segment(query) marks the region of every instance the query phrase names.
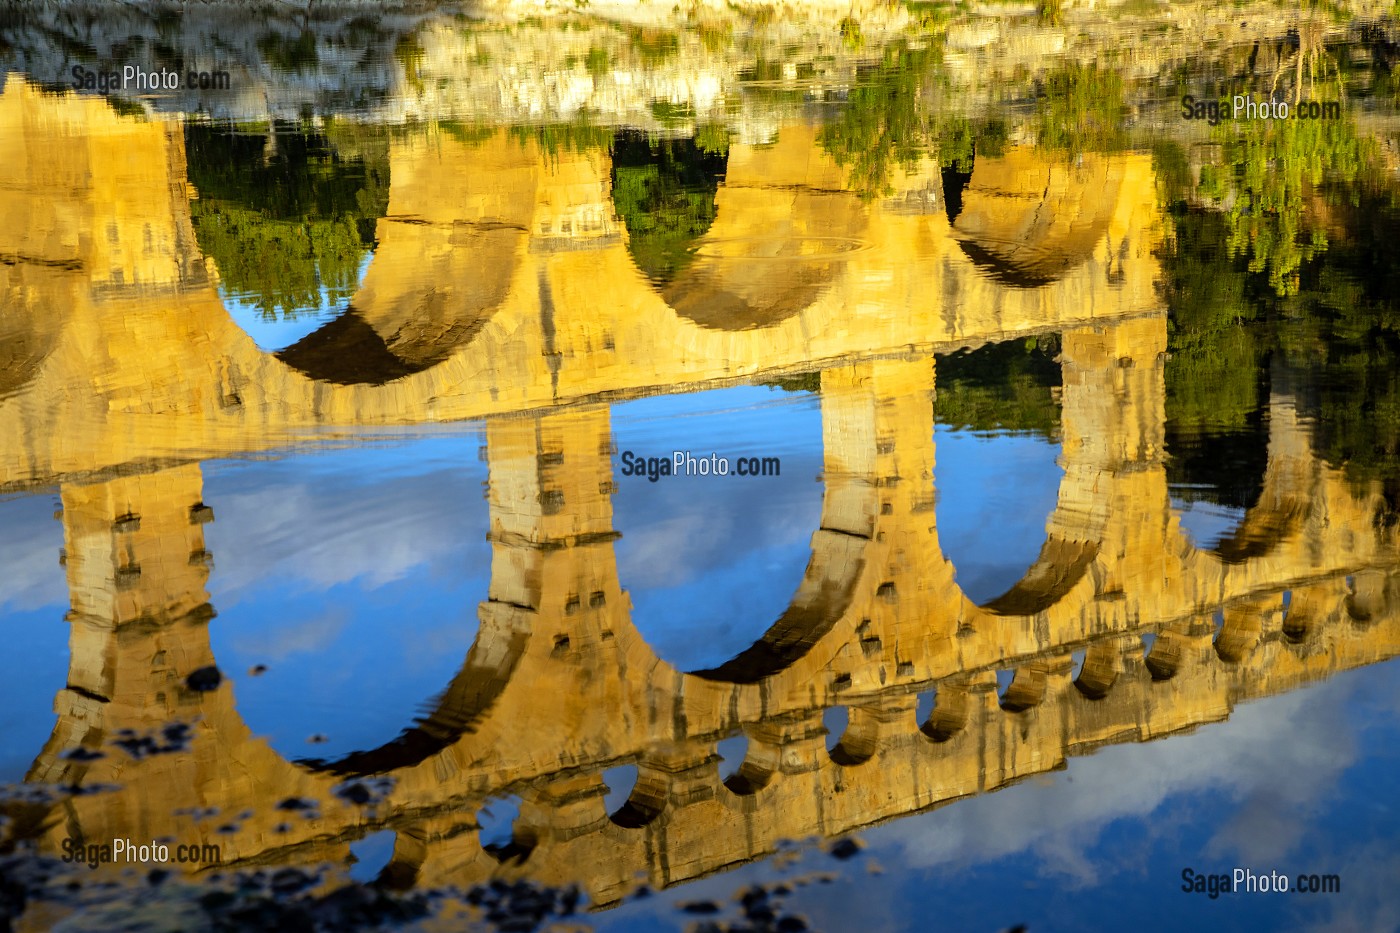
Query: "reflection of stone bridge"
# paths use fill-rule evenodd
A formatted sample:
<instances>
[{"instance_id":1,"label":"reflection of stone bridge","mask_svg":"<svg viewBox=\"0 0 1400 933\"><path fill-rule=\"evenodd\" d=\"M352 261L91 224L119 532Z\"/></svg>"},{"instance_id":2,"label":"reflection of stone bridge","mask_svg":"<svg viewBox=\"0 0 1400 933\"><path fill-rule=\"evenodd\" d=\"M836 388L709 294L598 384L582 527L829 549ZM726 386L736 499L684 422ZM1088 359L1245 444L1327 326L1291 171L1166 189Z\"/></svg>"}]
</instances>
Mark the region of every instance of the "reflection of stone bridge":
<instances>
[{"instance_id":1,"label":"reflection of stone bridge","mask_svg":"<svg viewBox=\"0 0 1400 933\"><path fill-rule=\"evenodd\" d=\"M468 151L448 142L404 144L378 257L356 301L359 334L414 371L384 383L317 369L337 357L264 355L226 320L183 222L179 136L74 102L33 97L9 84L1 147L23 132L21 174L1 189L7 224L30 235L4 248L6 346L33 365L0 399L9 489L61 483L72 628L69 682L57 695L58 727L29 774L33 782L119 783L120 789L18 814L52 852L66 836L205 839L239 863L343 859L352 841L380 827L398 832L390 876L456 884L502 872L584 882L597 903L611 903L643 873L651 885L668 885L771 852L781 839L834 834L1038 774L1103 743L1149 739L1226 717L1233 705L1391 656L1400 646L1394 551L1375 520L1381 506L1317 460L1286 396L1273 398L1264 490L1235 533L1211 551L1191 545L1170 505L1162 459L1164 322L1152 298L1150 177L1133 158L1106 164L1096 189L1113 202L1096 208L1065 173L1016 154L973 177L958 217L854 200L799 129L771 153L735 151L716 223L686 281L714 298L702 307L675 307L636 274L605 205L606 173L594 158L564 158L549 171L504 143ZM195 694L186 677L211 662L203 499L197 459L274 445L296 426L487 417L492 572L478 639L432 711L394 742L329 763L290 763L249 732L236 711L235 683ZM712 671L681 672L655 656L637 633L614 559L609 415L601 400L678 386L703 386L816 365L821 369L825 499L805 576L788 609L750 649ZM1063 481L1040 556L1017 586L983 607L963 597L935 527L932 350L1044 330L1063 334ZM149 732L172 720L195 722L188 751L133 760L106 745L120 729ZM510 850L485 850L471 815L481 801L505 792L525 800ZM396 786L376 816L332 793L347 775L392 773ZM437 174L409 212L415 179L450 157L502 161L494 181L473 194L468 174ZM1071 216L1034 209L998 171L1041 179ZM601 772L624 763L638 768L629 802L608 814ZM738 732L748 737L747 759L729 780L719 780L715 742ZM833 704L849 709L849 728L828 753L821 716ZM748 236L745 251L789 256L763 269L724 256ZM515 178L533 193L529 217L490 205L514 197ZM275 809L289 796L318 802L311 819ZM936 689L933 714L916 724L915 696ZM813 248L840 238L860 246L846 257ZM200 822L192 812L212 805L223 817ZM102 149L81 171L66 161Z\"/></svg>"},{"instance_id":2,"label":"reflection of stone bridge","mask_svg":"<svg viewBox=\"0 0 1400 933\"><path fill-rule=\"evenodd\" d=\"M607 152L549 154L502 134L472 146L429 131L391 144L389 214L379 222L377 252L347 314L277 355L261 351L227 314L192 231L181 126L118 117L100 99L42 95L11 79L0 99L0 396L0 491L127 467L266 449L309 427L415 423L483 417L584 401L672 391L877 357L906 356L1155 312L1154 194L1148 158L1089 159L1079 168L1051 165L1024 151L981 162L950 225L935 166L901 178L896 196L873 203L856 195L806 126L788 127L773 148L732 147L712 226L697 244L697 259L665 288L653 285L636 269L613 209Z\"/></svg>"},{"instance_id":3,"label":"reflection of stone bridge","mask_svg":"<svg viewBox=\"0 0 1400 933\"><path fill-rule=\"evenodd\" d=\"M681 672L654 655L639 635L615 564L609 414L601 407L487 422L492 570L478 638L432 710L391 743L329 762L289 762L248 730L236 711L236 682L201 695L185 687L190 672L213 663L202 524L210 518L196 464L63 488L72 635L68 684L57 696L58 727L28 776L38 782L121 785L21 821L49 821L40 847L55 851L63 838L170 837L221 844L226 862L343 861L352 841L381 828L398 833L388 877L445 885L522 872L553 882L581 880L597 903L612 903L638 880L666 886L768 853L783 839L836 834L1061 767L1067 757L1109 743L1152 739L1226 717L1235 703L1292 688L1400 651L1400 588L1392 549L1375 520L1380 508L1315 459L1286 399L1274 398L1265 489L1234 534L1213 551L1192 547L1170 505L1160 450L1162 320L1144 318L1108 330L1065 333L1064 478L1040 557L1012 591L980 608L962 596L935 527L932 363L879 360L822 373L825 502L804 578L788 609L750 649L712 671ZM107 744L123 728L154 735L169 720L195 723L187 751L132 760ZM510 848L483 847L472 815L485 800L513 792L524 800ZM385 805L374 814L335 795L341 780L382 772L397 779ZM629 800L607 813L602 772L626 763L638 769ZM734 776L720 780L715 743L743 733L748 755ZM844 705L850 725L828 752L822 713ZM290 796L318 802L310 819L275 808ZM916 696L936 690L933 713L916 723ZM213 805L221 817L199 821L191 812ZM77 749L106 750L94 761ZM998 672L1015 675L998 691Z\"/></svg>"}]
</instances>

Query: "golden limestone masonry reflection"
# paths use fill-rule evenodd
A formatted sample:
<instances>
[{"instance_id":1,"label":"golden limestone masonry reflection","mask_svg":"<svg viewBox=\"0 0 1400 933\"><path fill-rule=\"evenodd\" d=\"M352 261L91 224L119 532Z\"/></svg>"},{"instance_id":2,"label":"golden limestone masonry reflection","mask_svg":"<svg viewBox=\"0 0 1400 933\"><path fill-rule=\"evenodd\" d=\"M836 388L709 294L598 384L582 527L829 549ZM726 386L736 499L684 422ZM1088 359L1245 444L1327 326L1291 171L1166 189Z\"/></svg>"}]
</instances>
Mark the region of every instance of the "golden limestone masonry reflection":
<instances>
[{"instance_id":1,"label":"golden limestone masonry reflection","mask_svg":"<svg viewBox=\"0 0 1400 933\"><path fill-rule=\"evenodd\" d=\"M233 322L219 298L217 266L199 253L191 222L183 137L177 124L119 116L100 99L43 94L13 79L0 98L0 254L27 259L0 271L27 354L0 376L0 393L46 400L44 405L0 405L0 487L164 456L194 459L277 448L291 432L317 425L382 425L482 418L600 397L623 398L809 370L812 365L938 351L1163 313L1156 291L1158 227L1150 156L1087 157L1081 167L1056 165L1022 149L978 162L955 225L940 207L911 212L902 197L870 202L851 189L808 125L789 125L773 147L733 146L713 223L673 291L706 295L727 313L718 318L660 291L638 271L612 218L608 155L603 150L549 154L500 132L474 145L426 132L392 139L389 210L377 227L378 248L351 303L365 332L383 341L392 371L345 372L329 334L326 351L264 352ZM860 242L863 248L806 259L801 255L814 236ZM736 243L796 257L792 264L735 261ZM927 162L900 182L915 191L936 183L938 168ZM112 366L95 375L86 347L103 346ZM1033 289L1014 284L1025 277L1048 283ZM1008 250L1020 237L1035 248Z\"/></svg>"},{"instance_id":2,"label":"golden limestone masonry reflection","mask_svg":"<svg viewBox=\"0 0 1400 933\"><path fill-rule=\"evenodd\" d=\"M119 787L62 801L40 821L39 851L57 855L68 837L218 843L224 862L346 862L352 840L393 820L395 872L433 886L528 873L541 884L582 882L594 904L616 903L638 880L659 888L774 852L781 840L841 833L1045 772L1103 744L1150 740L1228 717L1234 705L1393 656L1400 639L1395 556L1375 520L1381 501L1314 456L1309 428L1283 394L1271 399L1264 490L1232 538L1209 550L1190 542L1171 503L1163 460L1165 317L1157 291L1155 180L1147 156L1086 157L1082 167L1051 165L1023 148L977 162L957 220L860 200L805 126L786 127L772 148L733 146L710 243L758 239L775 246L837 236L864 246L793 273L731 262L716 248L683 273L728 312L713 318L662 294L637 272L610 217L606 152L545 154L500 132L476 145L429 135L393 139L393 188L375 256L353 305L409 374L378 381L263 352L231 322L191 231L182 136L176 126L119 116L100 101L41 93L14 79L0 96L0 256L0 291L26 353L0 377L0 492L60 488L70 597L70 669L54 700L58 721L27 779ZM400 740L329 762L289 762L243 723L231 679L190 687L190 675L213 666L209 572L201 461L275 449L305 427L419 423L475 418L486 421L492 574L476 643L462 646L462 670ZM680 671L658 658L638 634L616 562L610 400L807 371L819 359L824 501L802 581L788 606L752 647L714 670ZM1039 558L1014 588L983 607L966 599L938 539L933 414L936 352L1048 332L1062 333L1062 481ZM502 864L462 816L504 791L523 798L516 833L529 865ZM181 754L92 757L72 754L116 735L146 736L172 722L185 724ZM608 813L603 771L630 762L639 774L627 807ZM715 743L742 732L750 751L736 775L719 780ZM380 811L345 788L369 773L391 779ZM848 707L851 725L828 753L821 714L832 704ZM198 813L249 814L224 834ZM916 694L937 690L937 707L916 723ZM923 164L904 183L922 189L936 169ZM110 368L94 372L91 347L102 347ZM1015 672L999 698L997 672ZM286 819L290 799L307 818Z\"/></svg>"},{"instance_id":3,"label":"golden limestone masonry reflection","mask_svg":"<svg viewBox=\"0 0 1400 933\"><path fill-rule=\"evenodd\" d=\"M121 783L112 793L75 797L40 847L55 854L77 827L85 839L153 837L220 844L224 860L271 859L289 851L340 862L367 815L343 789L364 774L388 774L387 812L414 814L394 826L415 844L394 856L423 884L459 884L522 871L545 883L582 883L596 904L616 902L637 880L661 887L773 852L782 839L840 833L1059 767L1066 757L1107 743L1149 740L1228 716L1233 705L1391 656L1400 640L1392 555L1348 529L1370 528L1369 504L1311 455L1308 431L1275 399L1264 493L1243 524L1276 529L1247 556L1192 549L1176 524L1155 439L1159 427L1161 319L1144 319L1066 340L1065 477L1040 560L1014 590L984 608L962 598L936 530L931 361L880 361L827 370L822 377L825 496L806 574L788 609L753 648L716 670L681 673L656 657L637 633L614 558L609 413L604 407L487 421L491 578L478 638L435 707L413 726L420 737L312 765L287 761L246 728L229 682L205 693L181 688L190 673L213 663L201 517L206 515L197 465L65 488L63 509L73 604L71 687L58 695L59 724L29 778L57 783ZM532 851L527 866L506 867L459 826L465 813L507 788L523 797L517 840ZM171 720L193 724L184 754L87 760L66 754L95 734L146 733ZM602 772L625 761L638 764L637 786L625 811L606 812ZM738 774L721 782L714 766L715 742L742 731L750 752ZM848 707L851 726L828 753L821 714L832 703ZM206 806L251 815L226 834L194 815ZM914 721L915 694L936 688L939 701L926 723ZM311 816L288 821L279 802L302 800ZM1103 367L1135 346L1137 367ZM998 699L996 676L1014 670L1012 686ZM1216 638L1210 615L1223 604L1224 628ZM1074 679L1070 655L1084 650L1083 671ZM1144 658L1140 634L1158 636Z\"/></svg>"}]
</instances>

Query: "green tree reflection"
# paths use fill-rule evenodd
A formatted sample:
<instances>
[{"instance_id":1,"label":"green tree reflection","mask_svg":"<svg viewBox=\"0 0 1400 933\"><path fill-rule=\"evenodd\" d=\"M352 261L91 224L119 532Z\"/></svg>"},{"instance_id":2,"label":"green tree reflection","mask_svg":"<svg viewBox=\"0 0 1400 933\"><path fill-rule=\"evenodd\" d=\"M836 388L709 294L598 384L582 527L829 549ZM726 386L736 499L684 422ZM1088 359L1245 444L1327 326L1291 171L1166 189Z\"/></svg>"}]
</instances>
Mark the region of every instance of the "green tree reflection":
<instances>
[{"instance_id":1,"label":"green tree reflection","mask_svg":"<svg viewBox=\"0 0 1400 933\"><path fill-rule=\"evenodd\" d=\"M1058 440L1061 423L1061 409L1056 392L1062 381L1059 362L1060 340L1057 334L1047 334L1022 341L1003 343L940 357L936 365L937 390L935 412L938 422L952 427L984 431L1030 433Z\"/></svg>"},{"instance_id":2,"label":"green tree reflection","mask_svg":"<svg viewBox=\"0 0 1400 933\"><path fill-rule=\"evenodd\" d=\"M727 135L706 129L693 139L653 140L638 132L620 132L613 141L612 189L614 205L628 232L628 249L638 268L655 283L668 283L693 260L692 244L709 229L716 216L715 197L727 163Z\"/></svg>"},{"instance_id":3,"label":"green tree reflection","mask_svg":"<svg viewBox=\"0 0 1400 933\"><path fill-rule=\"evenodd\" d=\"M191 125L184 132L189 178L199 195L190 205L196 237L203 253L215 261L225 287L269 318L288 317L348 301L357 286L358 272L374 241L376 220L387 211L389 176L387 144L368 140L353 157L345 156L323 136L297 132L231 132L226 128Z\"/></svg>"},{"instance_id":4,"label":"green tree reflection","mask_svg":"<svg viewBox=\"0 0 1400 933\"><path fill-rule=\"evenodd\" d=\"M1007 124L997 116L976 119L934 107L935 91L948 85L937 46L887 49L878 61L863 68L835 117L824 126L818 139L825 150L849 173L849 184L867 197L891 194L890 180L895 169L912 169L924 155L933 155L944 168L970 173L975 154L998 157L1007 145ZM1053 157L1072 158L1085 153L1118 151L1126 146L1124 81L1115 70L1069 63L1053 69L1035 85L1037 143Z\"/></svg>"},{"instance_id":5,"label":"green tree reflection","mask_svg":"<svg viewBox=\"0 0 1400 933\"><path fill-rule=\"evenodd\" d=\"M934 134L927 106L921 106L923 85L936 58L930 49L887 49L879 61L862 69L837 117L822 127L818 141L838 164L849 171L851 186L865 194L878 196L890 193L890 177L895 168L915 165Z\"/></svg>"},{"instance_id":6,"label":"green tree reflection","mask_svg":"<svg viewBox=\"0 0 1400 933\"><path fill-rule=\"evenodd\" d=\"M1246 127L1224 147L1219 172L1194 190L1179 147L1159 146L1157 160L1171 230L1163 253L1164 293L1168 303L1170 359L1166 368L1168 419L1174 433L1224 435L1258 428L1268 391L1292 395L1312 425L1318 453L1358 481L1382 480L1393 486L1400 474L1400 271L1393 259L1393 244L1400 235L1400 215L1394 183L1382 184L1371 170L1372 139L1358 137L1352 126L1308 126L1300 121L1298 126ZM1219 187L1221 173L1239 187ZM1258 210L1238 210L1241 200Z\"/></svg>"},{"instance_id":7,"label":"green tree reflection","mask_svg":"<svg viewBox=\"0 0 1400 933\"><path fill-rule=\"evenodd\" d=\"M1128 142L1125 121L1127 110L1124 100L1124 83L1120 73L1092 62L1087 66L1072 61L1050 71L1041 83L1037 98L1037 142L1043 149L1073 158L1089 152L1112 152L1122 150Z\"/></svg>"},{"instance_id":8,"label":"green tree reflection","mask_svg":"<svg viewBox=\"0 0 1400 933\"><path fill-rule=\"evenodd\" d=\"M1374 161L1377 149L1374 139L1359 137L1351 120L1281 120L1225 121L1214 131L1223 155L1220 163L1203 168L1200 194L1224 206L1229 225L1226 245L1230 255L1246 257L1250 271L1265 274L1271 287L1280 297L1298 293L1301 267L1328 247L1326 233L1320 226L1304 226L1305 199L1327 177L1334 182L1351 185Z\"/></svg>"}]
</instances>

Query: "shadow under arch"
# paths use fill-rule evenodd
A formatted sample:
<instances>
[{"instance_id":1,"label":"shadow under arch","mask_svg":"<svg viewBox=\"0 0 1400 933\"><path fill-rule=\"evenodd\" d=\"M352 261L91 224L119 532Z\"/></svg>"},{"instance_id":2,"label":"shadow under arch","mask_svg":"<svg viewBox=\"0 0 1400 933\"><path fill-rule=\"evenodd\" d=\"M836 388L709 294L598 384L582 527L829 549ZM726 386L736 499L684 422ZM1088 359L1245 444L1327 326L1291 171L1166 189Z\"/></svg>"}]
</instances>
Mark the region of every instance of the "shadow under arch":
<instances>
[{"instance_id":1,"label":"shadow under arch","mask_svg":"<svg viewBox=\"0 0 1400 933\"><path fill-rule=\"evenodd\" d=\"M835 627L850 605L865 564L864 553L856 553L869 544L869 539L851 535L841 535L851 541L829 540L839 552L839 557L820 554L822 537L842 534L822 529L814 535L813 552L802 581L789 607L758 641L735 657L715 668L692 671L691 675L707 680L739 684L752 684L780 672L802 658Z\"/></svg>"},{"instance_id":2,"label":"shadow under arch","mask_svg":"<svg viewBox=\"0 0 1400 933\"><path fill-rule=\"evenodd\" d=\"M688 673L704 680L737 684L753 684L784 670L808 654L846 616L865 574L870 547L875 539L880 500L875 475L875 450L850 449L849 437L865 438L867 428L873 428L874 401L857 386L847 386L835 371L822 372L822 427L825 464L821 521L811 540L811 554L797 589L786 609L755 643L721 665Z\"/></svg>"},{"instance_id":3,"label":"shadow under arch","mask_svg":"<svg viewBox=\"0 0 1400 933\"><path fill-rule=\"evenodd\" d=\"M342 385L380 385L437 366L474 339L506 299L525 250L534 213L540 166L537 152L500 132L487 140L413 139L391 148L387 136L371 132L342 139L273 131L263 138L229 140L204 126L186 129L189 178L199 192L191 211L199 250L219 267L221 279L260 308L263 316L296 315L298 307L330 300L343 308L335 318L273 356L313 380ZM359 274L365 255L371 256L361 281Z\"/></svg>"},{"instance_id":4,"label":"shadow under arch","mask_svg":"<svg viewBox=\"0 0 1400 933\"><path fill-rule=\"evenodd\" d=\"M1008 542L1042 542L1034 557L1000 595L991 596L971 578L965 585L977 595L963 593L983 611L994 616L1033 616L1055 606L1088 576L1099 555L1106 516L1095 504L1102 498L1096 490L1097 472L1056 458L1058 483L1047 473L1048 462L1020 468L1016 473L988 473L981 453L974 461L970 454L962 472L978 467L979 482L992 482L986 489L986 495L1011 498L998 502L999 509L1026 518L1045 513L1045 494L1054 488L1056 498L1043 525L1036 529L1027 524L1009 526L996 541L989 541L980 531L963 563L963 571L992 563L1002 581L1015 571L1009 556L1017 549ZM955 534L947 534L964 522L940 507L941 544L945 556L956 568L959 562L946 549L955 546ZM938 502L948 502L949 484L945 473ZM1036 453L1040 458L1060 449L1057 444ZM945 455L941 463L946 469L953 457ZM1024 495L1034 495L1030 501L1018 501ZM952 446L947 454L964 448Z\"/></svg>"},{"instance_id":5,"label":"shadow under arch","mask_svg":"<svg viewBox=\"0 0 1400 933\"><path fill-rule=\"evenodd\" d=\"M1198 548L1201 553L1211 555L1227 565L1237 565L1268 556L1302 529L1313 510L1313 500L1317 479L1310 430L1299 420L1293 398L1273 393L1268 399L1267 418L1252 418L1251 435L1260 454L1227 459L1228 474L1221 479L1219 466L1196 467L1186 478L1194 487L1211 489L1217 494L1211 500L1238 507L1252 499L1237 523L1208 547ZM1195 462L1189 449L1182 459Z\"/></svg>"},{"instance_id":6,"label":"shadow under arch","mask_svg":"<svg viewBox=\"0 0 1400 933\"><path fill-rule=\"evenodd\" d=\"M55 347L62 327L62 320L58 315L33 313L34 309L24 307L22 302L7 300L17 290L11 287L13 279L20 278L7 267L0 264L0 401L22 390L35 378Z\"/></svg>"},{"instance_id":7,"label":"shadow under arch","mask_svg":"<svg viewBox=\"0 0 1400 933\"><path fill-rule=\"evenodd\" d=\"M448 686L431 704L431 711L393 740L377 748L354 752L334 760L304 759L295 763L309 770L344 776L364 776L385 773L417 765L452 746L464 735L471 733L499 699L525 654L530 636L529 631L490 621L492 614L488 613L461 669Z\"/></svg>"},{"instance_id":8,"label":"shadow under arch","mask_svg":"<svg viewBox=\"0 0 1400 933\"><path fill-rule=\"evenodd\" d=\"M419 260L411 246L385 256L375 255L364 286L345 312L308 336L275 354L278 359L312 379L345 385L356 384L380 385L428 369L445 361L452 353L472 342L507 297L526 237L524 228L456 224L448 238L452 249L463 254L450 263L460 267L457 281L471 283L464 293L426 281L417 294L402 295L387 303L376 301L370 276L388 277L401 256L408 264ZM381 221L381 227L400 225L391 218ZM380 252L392 250L392 244L381 241Z\"/></svg>"},{"instance_id":9,"label":"shadow under arch","mask_svg":"<svg viewBox=\"0 0 1400 933\"><path fill-rule=\"evenodd\" d=\"M1226 564L1239 564L1268 555L1301 527L1311 509L1310 503L1290 497L1275 506L1258 503L1247 511L1245 517L1228 536L1222 538L1209 551L1217 556Z\"/></svg>"},{"instance_id":10,"label":"shadow under arch","mask_svg":"<svg viewBox=\"0 0 1400 933\"><path fill-rule=\"evenodd\" d=\"M331 383L380 385L436 366L473 341L508 296L529 236L525 225L533 202L533 191L527 204L518 204L514 222L452 223L434 224L396 217L381 219L379 246L362 286L345 312L305 338L275 354L278 359L310 378ZM439 257L422 272L424 255Z\"/></svg>"},{"instance_id":11,"label":"shadow under arch","mask_svg":"<svg viewBox=\"0 0 1400 933\"><path fill-rule=\"evenodd\" d=\"M1082 370L1078 357L1092 353L1093 336L1070 334L1045 335L1030 344L1008 341L938 357L934 439L938 452L936 507L942 555L957 567L952 551L965 551L959 576L962 594L988 614L1006 616L1036 615L1057 603L1083 580L1099 555L1107 515L1100 484L1113 469L1075 439L1088 431L1102 431L1103 413L1096 405L1107 393L1101 386L1066 376L1066 367ZM998 533L989 536L983 512L969 511L964 503L976 501L998 514Z\"/></svg>"},{"instance_id":12,"label":"shadow under arch","mask_svg":"<svg viewBox=\"0 0 1400 933\"><path fill-rule=\"evenodd\" d=\"M726 177L714 194L714 219L690 249L691 259L668 281L659 282L660 297L679 315L708 330L735 331L773 326L807 309L838 279L850 259L863 246L870 210L857 193L843 189L834 165L811 164L811 136L787 131L775 146L760 152L730 153Z\"/></svg>"},{"instance_id":13,"label":"shadow under arch","mask_svg":"<svg viewBox=\"0 0 1400 933\"><path fill-rule=\"evenodd\" d=\"M1078 164L1045 161L1028 148L1020 148L996 158L977 157L970 178L944 200L955 236L963 253L992 280L1017 289L1047 286L1090 259L1100 241L1106 236L1118 201L1125 166L1121 160L1086 154Z\"/></svg>"},{"instance_id":14,"label":"shadow under arch","mask_svg":"<svg viewBox=\"0 0 1400 933\"><path fill-rule=\"evenodd\" d=\"M1052 535L1045 542L1038 556L1026 573L1009 591L980 607L996 615L1034 615L1047 609L1061 600L1083 578L1099 553L1099 543L1091 540L1071 540Z\"/></svg>"}]
</instances>

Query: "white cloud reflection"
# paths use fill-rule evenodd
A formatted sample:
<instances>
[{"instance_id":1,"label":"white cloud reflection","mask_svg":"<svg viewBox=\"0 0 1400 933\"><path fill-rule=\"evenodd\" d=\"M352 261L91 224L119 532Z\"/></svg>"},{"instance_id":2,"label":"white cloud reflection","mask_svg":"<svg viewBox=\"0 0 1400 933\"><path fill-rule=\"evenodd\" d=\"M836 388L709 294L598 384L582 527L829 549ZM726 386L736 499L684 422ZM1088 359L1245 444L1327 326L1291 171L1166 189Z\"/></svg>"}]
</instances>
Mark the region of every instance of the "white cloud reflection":
<instances>
[{"instance_id":1,"label":"white cloud reflection","mask_svg":"<svg viewBox=\"0 0 1400 933\"><path fill-rule=\"evenodd\" d=\"M1299 850L1320 809L1336 799L1341 776L1358 761L1363 716L1357 715L1356 681L1344 674L1325 683L1238 707L1226 722L1207 725L1197 732L1146 743L1109 747L1087 757L1070 759L1069 770L956 804L926 818L897 822L870 834L884 849L892 847L909 866L970 868L1022 852L1034 856L1041 873L1083 888L1096 885L1115 872L1141 870L1154 843L1173 840L1181 823L1194 817L1204 798L1224 798L1230 815L1200 845L1200 869L1241 865L1293 871L1312 868L1315 858ZM1127 852L1100 845L1106 829L1117 820L1143 821L1142 844ZM1391 671L1385 678L1393 709L1400 708L1400 679Z\"/></svg>"}]
</instances>

